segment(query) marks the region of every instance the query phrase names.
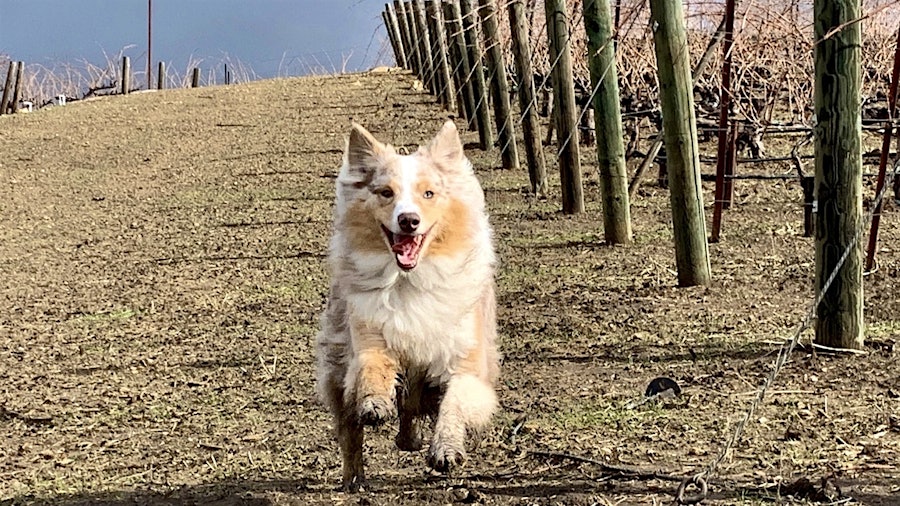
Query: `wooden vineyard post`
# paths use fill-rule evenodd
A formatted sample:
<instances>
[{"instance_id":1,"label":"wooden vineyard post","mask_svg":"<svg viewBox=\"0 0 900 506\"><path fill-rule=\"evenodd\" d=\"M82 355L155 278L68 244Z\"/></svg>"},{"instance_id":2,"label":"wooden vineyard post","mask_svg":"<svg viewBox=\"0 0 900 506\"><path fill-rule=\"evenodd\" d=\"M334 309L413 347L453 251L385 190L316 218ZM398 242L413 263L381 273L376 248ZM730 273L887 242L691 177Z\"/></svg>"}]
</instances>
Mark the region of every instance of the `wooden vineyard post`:
<instances>
[{"instance_id":1,"label":"wooden vineyard post","mask_svg":"<svg viewBox=\"0 0 900 506\"><path fill-rule=\"evenodd\" d=\"M438 0L429 0L428 4L428 13L431 21L432 31L437 59L438 66L436 72L440 77L439 81L440 85L439 96L445 108L449 111L457 110L456 92L451 73L450 66L448 60L448 52L447 41L444 33L443 10Z\"/></svg>"},{"instance_id":2,"label":"wooden vineyard post","mask_svg":"<svg viewBox=\"0 0 900 506\"><path fill-rule=\"evenodd\" d=\"M490 150L493 144L493 136L488 109L487 88L482 63L482 56L477 17L473 4L473 0L460 0L461 21L463 26L467 49L469 63L473 72L470 81L473 87L473 93L475 104L476 125L478 129L480 148L485 151Z\"/></svg>"},{"instance_id":3,"label":"wooden vineyard post","mask_svg":"<svg viewBox=\"0 0 900 506\"><path fill-rule=\"evenodd\" d=\"M588 40L589 66L594 97L593 102L595 114L596 147L599 165L605 241L609 244L624 244L632 242L632 235L626 162L613 36L610 17L610 8L608 0L583 0L583 7L585 28Z\"/></svg>"},{"instance_id":4,"label":"wooden vineyard post","mask_svg":"<svg viewBox=\"0 0 900 506\"><path fill-rule=\"evenodd\" d=\"M516 169L520 167L515 136L514 122L511 117L511 108L506 71L501 45L498 35L498 28L496 0L479 0L479 9L486 48L486 61L490 76L490 85L492 93L495 118L498 131L498 139L501 150L502 165L504 169Z\"/></svg>"},{"instance_id":5,"label":"wooden vineyard post","mask_svg":"<svg viewBox=\"0 0 900 506\"><path fill-rule=\"evenodd\" d=\"M200 69L196 67L192 69L192 73L191 86L192 88L196 88L199 87L200 83Z\"/></svg>"},{"instance_id":6,"label":"wooden vineyard post","mask_svg":"<svg viewBox=\"0 0 900 506\"><path fill-rule=\"evenodd\" d=\"M166 71L164 62L160 61L158 64L157 79L157 90L163 90L165 87L165 79Z\"/></svg>"},{"instance_id":7,"label":"wooden vineyard post","mask_svg":"<svg viewBox=\"0 0 900 506\"><path fill-rule=\"evenodd\" d=\"M865 270L870 273L874 268L878 233L883 204L883 199L877 202L873 211L872 220L869 233L866 256ZM896 118L898 85L900 78L900 29L898 29L892 74L888 96L888 118ZM890 145L892 134L892 125L889 120L884 128L875 195L877 196L884 191L888 160L890 156ZM896 179L894 188L898 188Z\"/></svg>"},{"instance_id":8,"label":"wooden vineyard post","mask_svg":"<svg viewBox=\"0 0 900 506\"><path fill-rule=\"evenodd\" d=\"M546 166L541 142L540 127L540 122L537 109L536 96L531 59L531 51L528 38L528 28L525 12L525 6L522 0L516 0L509 3L508 8L513 52L518 80L517 84L519 104L522 115L522 124L527 163L532 192L536 195L542 196L546 194L547 187Z\"/></svg>"},{"instance_id":9,"label":"wooden vineyard post","mask_svg":"<svg viewBox=\"0 0 900 506\"><path fill-rule=\"evenodd\" d=\"M690 60L684 24L684 16L681 2L669 0L651 0L651 26L654 33L654 42L657 58L667 166L668 166L678 280L679 286L707 285L711 277L699 166L700 166L690 66Z\"/></svg>"},{"instance_id":10,"label":"wooden vineyard post","mask_svg":"<svg viewBox=\"0 0 900 506\"><path fill-rule=\"evenodd\" d=\"M121 88L120 93L124 95L129 93L130 89L130 76L131 72L130 67L130 58L127 56L123 56L122 60L121 77Z\"/></svg>"},{"instance_id":11,"label":"wooden vineyard post","mask_svg":"<svg viewBox=\"0 0 900 506\"><path fill-rule=\"evenodd\" d=\"M861 41L860 4L859 0L814 0L815 68L814 108L817 119L815 141L816 192L818 207L815 233L816 269L816 290L821 300L817 308L815 343L838 348L862 349L864 337L861 247L856 238L862 212L862 179L860 81ZM835 271L834 283L823 292L824 284Z\"/></svg>"},{"instance_id":12,"label":"wooden vineyard post","mask_svg":"<svg viewBox=\"0 0 900 506\"><path fill-rule=\"evenodd\" d=\"M554 103L562 193L563 213L573 214L585 212L579 150L579 141L577 127L577 111L575 98L572 63L569 45L569 26L565 0L545 0L545 12L552 70L551 74L554 92Z\"/></svg>"},{"instance_id":13,"label":"wooden vineyard post","mask_svg":"<svg viewBox=\"0 0 900 506\"><path fill-rule=\"evenodd\" d=\"M433 59L431 54L430 39L428 32L424 8L421 0L413 0L411 3L416 25L417 41L422 67L422 77L425 88L435 94L434 79L434 72L432 64Z\"/></svg>"},{"instance_id":14,"label":"wooden vineyard post","mask_svg":"<svg viewBox=\"0 0 900 506\"><path fill-rule=\"evenodd\" d=\"M404 2L400 0L393 0L393 11L396 19L400 37L400 42L403 47L405 56L404 67L409 70L413 70L413 59L410 41L409 28L406 16Z\"/></svg>"},{"instance_id":15,"label":"wooden vineyard post","mask_svg":"<svg viewBox=\"0 0 900 506\"><path fill-rule=\"evenodd\" d=\"M24 61L19 61L16 66L16 75L12 98L11 109L12 114L18 113L19 105L21 98L22 88L24 80Z\"/></svg>"},{"instance_id":16,"label":"wooden vineyard post","mask_svg":"<svg viewBox=\"0 0 900 506\"><path fill-rule=\"evenodd\" d=\"M710 241L714 243L720 241L722 214L727 199L726 194L727 151L729 140L729 114L731 106L731 72L735 0L726 0L725 7L725 31L723 52L724 56L723 61L720 94L720 111L718 129L717 159L714 210L712 228Z\"/></svg>"},{"instance_id":17,"label":"wooden vineyard post","mask_svg":"<svg viewBox=\"0 0 900 506\"><path fill-rule=\"evenodd\" d=\"M400 67L405 68L407 64L406 50L401 33L398 17L391 3L385 3L386 20L388 23L389 35L391 35L395 45L395 52L397 56L397 66Z\"/></svg>"},{"instance_id":18,"label":"wooden vineyard post","mask_svg":"<svg viewBox=\"0 0 900 506\"><path fill-rule=\"evenodd\" d=\"M17 70L17 62L11 60L8 65L8 70L5 82L4 91L3 89L2 99L0 99L0 115L7 114L10 103L10 100L13 94L13 89L15 77Z\"/></svg>"},{"instance_id":19,"label":"wooden vineyard post","mask_svg":"<svg viewBox=\"0 0 900 506\"><path fill-rule=\"evenodd\" d=\"M415 19L412 4L414 2L401 2L401 5L404 6L403 10L407 19L407 25L409 33L412 68L413 72L419 77L420 81L424 83L424 71L418 44L419 40L418 29Z\"/></svg>"},{"instance_id":20,"label":"wooden vineyard post","mask_svg":"<svg viewBox=\"0 0 900 506\"><path fill-rule=\"evenodd\" d=\"M443 77L440 64L440 49L437 44L436 27L434 15L435 9L435 5L434 0L424 0L424 11L426 28L428 33L429 41L429 49L431 57L432 79L432 92L441 104L445 105L443 93L444 88Z\"/></svg>"},{"instance_id":21,"label":"wooden vineyard post","mask_svg":"<svg viewBox=\"0 0 900 506\"><path fill-rule=\"evenodd\" d=\"M458 93L457 100L460 106L461 115L467 120L467 129L476 130L475 103L471 78L471 71L460 16L458 0L454 0L443 3L444 16L448 38L448 42L452 65Z\"/></svg>"}]
</instances>

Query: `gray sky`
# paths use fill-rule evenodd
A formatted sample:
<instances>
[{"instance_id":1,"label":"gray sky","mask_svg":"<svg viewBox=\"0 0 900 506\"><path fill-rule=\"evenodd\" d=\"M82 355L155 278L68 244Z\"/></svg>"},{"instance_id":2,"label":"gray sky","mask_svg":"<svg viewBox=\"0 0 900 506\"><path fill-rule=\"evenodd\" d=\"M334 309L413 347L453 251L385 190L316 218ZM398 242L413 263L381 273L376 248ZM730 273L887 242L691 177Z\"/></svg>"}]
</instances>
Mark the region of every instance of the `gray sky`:
<instances>
[{"instance_id":1,"label":"gray sky","mask_svg":"<svg viewBox=\"0 0 900 506\"><path fill-rule=\"evenodd\" d=\"M185 69L191 59L204 61L201 65L216 66L227 60L236 65L240 61L261 77L341 70L343 58L348 58L347 70L363 70L380 63L393 62L391 55L384 51L386 36L380 14L384 4L380 1L364 0L153 0L153 62L161 60L178 69ZM0 52L27 63L51 64L86 60L97 64L105 61L104 52L113 58L125 47L124 54L131 57L134 69L141 70L146 66L148 0L0 0ZM384 59L376 61L380 51Z\"/></svg>"}]
</instances>

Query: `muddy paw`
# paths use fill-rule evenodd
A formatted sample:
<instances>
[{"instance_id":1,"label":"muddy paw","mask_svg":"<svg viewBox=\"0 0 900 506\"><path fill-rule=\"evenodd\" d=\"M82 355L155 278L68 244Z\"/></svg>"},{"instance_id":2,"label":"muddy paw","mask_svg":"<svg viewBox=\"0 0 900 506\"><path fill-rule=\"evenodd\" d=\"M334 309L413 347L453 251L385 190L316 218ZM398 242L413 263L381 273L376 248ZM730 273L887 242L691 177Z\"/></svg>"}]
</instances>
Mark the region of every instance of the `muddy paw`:
<instances>
[{"instance_id":1,"label":"muddy paw","mask_svg":"<svg viewBox=\"0 0 900 506\"><path fill-rule=\"evenodd\" d=\"M445 446L438 444L433 444L429 452L428 459L428 465L436 471L443 473L448 473L454 468L462 464L465 459L465 454L464 450Z\"/></svg>"},{"instance_id":2,"label":"muddy paw","mask_svg":"<svg viewBox=\"0 0 900 506\"><path fill-rule=\"evenodd\" d=\"M375 426L379 425L389 420L395 413L395 407L393 402L387 397L373 396L368 396L363 399L360 404L358 413L360 422L366 425Z\"/></svg>"}]
</instances>

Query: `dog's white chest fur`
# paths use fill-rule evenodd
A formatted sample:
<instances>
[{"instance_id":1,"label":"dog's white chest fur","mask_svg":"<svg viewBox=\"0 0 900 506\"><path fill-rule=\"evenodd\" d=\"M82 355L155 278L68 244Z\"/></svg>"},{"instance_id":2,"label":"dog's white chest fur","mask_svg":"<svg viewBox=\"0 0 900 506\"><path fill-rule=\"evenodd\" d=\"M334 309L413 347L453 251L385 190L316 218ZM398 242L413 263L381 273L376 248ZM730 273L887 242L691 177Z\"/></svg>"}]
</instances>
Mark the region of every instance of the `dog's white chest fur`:
<instances>
[{"instance_id":1,"label":"dog's white chest fur","mask_svg":"<svg viewBox=\"0 0 900 506\"><path fill-rule=\"evenodd\" d=\"M353 317L381 330L388 348L395 352L406 366L426 369L429 377L445 379L453 372L454 364L469 350L476 345L476 322L475 307L484 289L471 280L483 279L480 272L473 276L471 272L464 274L458 269L448 270L448 266L426 261L413 273L402 274L392 268L392 258L385 258L383 269L375 269L369 272L383 272L380 276L354 280L354 289L347 291L348 308Z\"/></svg>"}]
</instances>

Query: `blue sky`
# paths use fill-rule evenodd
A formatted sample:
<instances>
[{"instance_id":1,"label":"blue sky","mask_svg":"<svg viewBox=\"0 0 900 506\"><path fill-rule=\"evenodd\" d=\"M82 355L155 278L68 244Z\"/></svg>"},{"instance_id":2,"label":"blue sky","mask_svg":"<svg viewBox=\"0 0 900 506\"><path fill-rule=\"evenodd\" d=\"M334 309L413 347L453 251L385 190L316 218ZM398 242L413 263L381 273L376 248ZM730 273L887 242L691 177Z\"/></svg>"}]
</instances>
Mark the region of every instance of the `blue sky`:
<instances>
[{"instance_id":1,"label":"blue sky","mask_svg":"<svg viewBox=\"0 0 900 506\"><path fill-rule=\"evenodd\" d=\"M227 60L244 63L262 78L280 75L298 75L313 70L330 72L341 69L343 58L348 58L347 70L362 70L378 64L393 62L390 53L384 52L386 36L380 14L384 2L364 0L152 0L152 54L154 62L161 60L183 69L191 59L202 59L205 65L218 65ZM148 0L0 0L0 52L22 61L50 65L54 63L88 61L102 64L105 60L104 53L115 57L124 47L136 70L146 68ZM384 59L377 61L380 52Z\"/></svg>"}]
</instances>

